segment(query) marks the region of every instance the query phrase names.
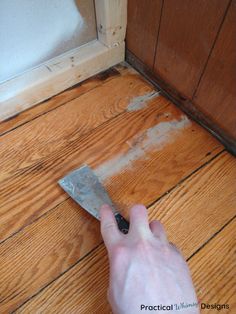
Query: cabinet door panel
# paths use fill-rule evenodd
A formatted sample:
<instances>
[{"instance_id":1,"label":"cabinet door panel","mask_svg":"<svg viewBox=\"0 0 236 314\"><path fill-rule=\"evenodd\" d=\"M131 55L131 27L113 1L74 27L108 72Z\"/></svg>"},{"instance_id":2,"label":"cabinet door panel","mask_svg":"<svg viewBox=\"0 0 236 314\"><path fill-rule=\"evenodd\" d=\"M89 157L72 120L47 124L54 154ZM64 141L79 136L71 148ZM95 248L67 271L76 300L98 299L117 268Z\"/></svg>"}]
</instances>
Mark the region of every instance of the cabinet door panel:
<instances>
[{"instance_id":1,"label":"cabinet door panel","mask_svg":"<svg viewBox=\"0 0 236 314\"><path fill-rule=\"evenodd\" d=\"M155 48L158 36L159 23L161 11L162 4L162 0L128 0L128 20L126 40L127 48L138 58L145 64L150 68L154 67L153 66L155 54Z\"/></svg>"},{"instance_id":2,"label":"cabinet door panel","mask_svg":"<svg viewBox=\"0 0 236 314\"><path fill-rule=\"evenodd\" d=\"M159 36L156 53L155 72L167 83L184 96L191 99L196 88L203 70L224 17L229 1L227 0L165 0L163 6Z\"/></svg>"},{"instance_id":3,"label":"cabinet door panel","mask_svg":"<svg viewBox=\"0 0 236 314\"><path fill-rule=\"evenodd\" d=\"M231 4L225 20L214 48L201 81L198 89L193 101L199 110L205 114L216 124L227 133L236 141L236 41L236 0L234 0Z\"/></svg>"}]
</instances>

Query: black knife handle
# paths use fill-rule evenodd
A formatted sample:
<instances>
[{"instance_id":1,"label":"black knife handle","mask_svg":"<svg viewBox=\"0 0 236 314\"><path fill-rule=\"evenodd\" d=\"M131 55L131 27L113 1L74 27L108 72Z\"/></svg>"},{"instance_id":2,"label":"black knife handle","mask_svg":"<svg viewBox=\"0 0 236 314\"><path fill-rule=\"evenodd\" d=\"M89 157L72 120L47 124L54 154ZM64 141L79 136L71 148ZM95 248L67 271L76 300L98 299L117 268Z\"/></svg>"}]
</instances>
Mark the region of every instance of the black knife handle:
<instances>
[{"instance_id":1,"label":"black knife handle","mask_svg":"<svg viewBox=\"0 0 236 314\"><path fill-rule=\"evenodd\" d=\"M129 223L123 216L118 213L116 214L115 215L115 216L118 226L119 229L122 233L127 234L129 229Z\"/></svg>"}]
</instances>

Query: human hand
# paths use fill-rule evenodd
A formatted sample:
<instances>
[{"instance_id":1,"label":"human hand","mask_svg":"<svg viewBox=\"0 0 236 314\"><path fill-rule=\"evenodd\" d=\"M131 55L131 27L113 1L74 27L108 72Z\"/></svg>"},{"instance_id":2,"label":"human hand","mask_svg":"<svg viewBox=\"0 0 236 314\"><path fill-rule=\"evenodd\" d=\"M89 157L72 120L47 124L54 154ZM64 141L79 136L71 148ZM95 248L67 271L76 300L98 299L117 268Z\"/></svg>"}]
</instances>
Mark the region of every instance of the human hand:
<instances>
[{"instance_id":1,"label":"human hand","mask_svg":"<svg viewBox=\"0 0 236 314\"><path fill-rule=\"evenodd\" d=\"M146 208L142 205L136 205L131 208L130 213L130 226L129 233L125 235L119 231L116 221L112 212L108 205L104 205L100 210L101 224L101 231L108 253L110 265L110 279L108 293L108 298L114 314L132 314L153 312L184 313L192 314L199 313L196 296L187 264L179 251L174 245L169 243L163 226L159 221L155 220L149 224ZM172 306L169 311L165 306Z\"/></svg>"}]
</instances>

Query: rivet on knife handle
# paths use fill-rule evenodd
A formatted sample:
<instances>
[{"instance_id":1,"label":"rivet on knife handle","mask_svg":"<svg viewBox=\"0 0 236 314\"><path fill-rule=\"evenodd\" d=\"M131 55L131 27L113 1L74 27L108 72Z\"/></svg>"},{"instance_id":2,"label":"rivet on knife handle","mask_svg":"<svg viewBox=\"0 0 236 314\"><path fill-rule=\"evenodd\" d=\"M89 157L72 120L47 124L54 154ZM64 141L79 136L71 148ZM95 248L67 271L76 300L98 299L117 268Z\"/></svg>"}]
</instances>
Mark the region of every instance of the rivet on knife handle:
<instances>
[{"instance_id":1,"label":"rivet on knife handle","mask_svg":"<svg viewBox=\"0 0 236 314\"><path fill-rule=\"evenodd\" d=\"M123 216L118 213L116 213L115 216L118 226L119 229L122 233L127 234L129 229L129 223Z\"/></svg>"}]
</instances>

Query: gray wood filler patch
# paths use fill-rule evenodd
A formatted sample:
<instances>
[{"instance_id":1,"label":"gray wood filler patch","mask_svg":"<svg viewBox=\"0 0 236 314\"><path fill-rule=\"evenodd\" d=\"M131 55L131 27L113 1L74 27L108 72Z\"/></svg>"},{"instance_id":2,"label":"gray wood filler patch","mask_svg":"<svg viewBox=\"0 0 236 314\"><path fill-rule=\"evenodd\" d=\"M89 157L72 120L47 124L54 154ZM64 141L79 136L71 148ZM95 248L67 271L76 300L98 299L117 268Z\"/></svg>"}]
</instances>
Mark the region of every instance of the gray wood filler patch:
<instances>
[{"instance_id":1,"label":"gray wood filler patch","mask_svg":"<svg viewBox=\"0 0 236 314\"><path fill-rule=\"evenodd\" d=\"M151 150L154 151L160 150L166 145L171 143L175 141L176 136L178 136L182 130L190 126L191 122L186 115L181 115L179 119L173 119L170 121L165 122L161 122L145 131L134 136L131 141L127 142L130 147L126 153L117 155L112 159L107 161L97 168L95 172L99 179L103 182L113 176L118 174L127 168L131 169L134 162L141 158L148 159L148 155L147 152ZM170 116L171 116L171 113L166 113Z\"/></svg>"},{"instance_id":2,"label":"gray wood filler patch","mask_svg":"<svg viewBox=\"0 0 236 314\"><path fill-rule=\"evenodd\" d=\"M133 98L132 100L127 107L127 111L137 111L141 109L146 108L148 104L148 100L149 101L154 98L160 96L158 95L161 93L154 90L144 95Z\"/></svg>"}]
</instances>

